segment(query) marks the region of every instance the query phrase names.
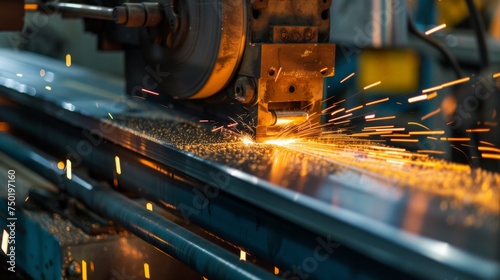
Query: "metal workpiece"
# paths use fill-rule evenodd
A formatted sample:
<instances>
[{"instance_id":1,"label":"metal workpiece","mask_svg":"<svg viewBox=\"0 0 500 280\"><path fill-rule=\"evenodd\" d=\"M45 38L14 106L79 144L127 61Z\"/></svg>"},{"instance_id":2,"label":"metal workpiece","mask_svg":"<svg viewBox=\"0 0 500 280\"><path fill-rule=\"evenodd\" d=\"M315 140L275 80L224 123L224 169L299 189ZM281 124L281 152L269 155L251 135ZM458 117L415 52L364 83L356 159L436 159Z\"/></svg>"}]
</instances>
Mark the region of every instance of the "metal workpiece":
<instances>
[{"instance_id":1,"label":"metal workpiece","mask_svg":"<svg viewBox=\"0 0 500 280\"><path fill-rule=\"evenodd\" d=\"M41 174L53 174L46 177L64 189L68 194L78 199L102 216L114 221L147 242L191 267L206 277L218 279L273 279L272 275L250 263L240 261L237 256L200 237L157 214L139 205L105 185L94 181L73 171L72 178L67 178L66 172L57 168L57 161L49 156L30 147L25 143L10 137L4 133L0 133L0 149L16 160Z\"/></svg>"},{"instance_id":2,"label":"metal workpiece","mask_svg":"<svg viewBox=\"0 0 500 280\"><path fill-rule=\"evenodd\" d=\"M447 278L496 279L500 274L498 254L498 204L494 203L498 193L499 175L452 163L436 162L371 142L341 135L323 140L296 142L257 143L228 135L220 129L205 128L199 119L178 111L124 97L118 94L122 89L118 84L75 67L70 69L34 55L6 53L2 55L1 102L0 118L9 124L11 132L26 135L33 141L57 151L60 157L96 168L109 178L115 178L116 187L134 190L168 208L179 211L182 201L191 211L188 219L204 224L233 241L238 240L238 234L228 232L211 212L223 213L213 207L224 204L219 199L233 197L250 208L268 213L314 235L328 237L332 241L385 267L418 277L440 279ZM264 256L271 254L285 256L288 249L280 240L271 238L268 245L241 244L250 252ZM165 177L180 182L188 181L208 187L208 196L219 192L220 197L200 199L198 187L185 190L163 184ZM373 160L370 154L386 151L401 153L408 163L403 170L387 161ZM44 89L47 82L39 77L40 67L57 74L57 84L53 84L50 91ZM330 257L343 259L345 263L353 263L352 255L340 249ZM282 259L290 268L310 259L295 256L290 259ZM74 87L75 74L90 82L87 87ZM121 158L121 175L115 169L114 153ZM148 188L144 187L138 177L147 178ZM126 156L111 144L135 156ZM239 226L247 221L233 217ZM318 263L318 270L332 268ZM308 246L315 241L304 241ZM348 278L348 272L339 278Z\"/></svg>"}]
</instances>

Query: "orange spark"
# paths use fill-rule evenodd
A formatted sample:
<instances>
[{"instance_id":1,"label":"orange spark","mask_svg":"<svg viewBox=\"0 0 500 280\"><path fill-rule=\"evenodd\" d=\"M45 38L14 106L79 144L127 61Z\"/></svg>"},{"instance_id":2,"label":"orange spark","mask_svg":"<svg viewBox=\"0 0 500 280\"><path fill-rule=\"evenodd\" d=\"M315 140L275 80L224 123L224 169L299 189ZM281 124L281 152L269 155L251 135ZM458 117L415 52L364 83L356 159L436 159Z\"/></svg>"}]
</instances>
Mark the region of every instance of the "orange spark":
<instances>
[{"instance_id":1,"label":"orange spark","mask_svg":"<svg viewBox=\"0 0 500 280\"><path fill-rule=\"evenodd\" d=\"M443 130L439 130L441 131L412 131L408 133L411 135L441 135L445 134L445 131Z\"/></svg>"},{"instance_id":2,"label":"orange spark","mask_svg":"<svg viewBox=\"0 0 500 280\"><path fill-rule=\"evenodd\" d=\"M447 153L445 151L431 150L419 150L416 152L420 153L433 154L443 154Z\"/></svg>"},{"instance_id":3,"label":"orange spark","mask_svg":"<svg viewBox=\"0 0 500 280\"><path fill-rule=\"evenodd\" d=\"M436 97L437 97L438 93L436 92L434 92L427 95L427 100L430 100Z\"/></svg>"},{"instance_id":4,"label":"orange spark","mask_svg":"<svg viewBox=\"0 0 500 280\"><path fill-rule=\"evenodd\" d=\"M421 101L426 100L428 99L428 95L427 94L423 94L423 95L416 96L408 99L409 104L410 103L413 103Z\"/></svg>"},{"instance_id":5,"label":"orange spark","mask_svg":"<svg viewBox=\"0 0 500 280\"><path fill-rule=\"evenodd\" d=\"M473 129L466 129L466 132L469 133L481 133L490 132L491 129L489 128L477 128Z\"/></svg>"},{"instance_id":6,"label":"orange spark","mask_svg":"<svg viewBox=\"0 0 500 280\"><path fill-rule=\"evenodd\" d=\"M491 159L493 159L500 160L500 154L495 154L483 153L481 154L482 158Z\"/></svg>"},{"instance_id":7,"label":"orange spark","mask_svg":"<svg viewBox=\"0 0 500 280\"><path fill-rule=\"evenodd\" d=\"M442 24L440 25L430 29L425 32L425 35L429 35L445 28L446 28L446 24Z\"/></svg>"},{"instance_id":8,"label":"orange spark","mask_svg":"<svg viewBox=\"0 0 500 280\"><path fill-rule=\"evenodd\" d=\"M382 117L370 119L365 120L368 122L375 121L385 120L394 119L397 117L395 116L389 116L387 117Z\"/></svg>"},{"instance_id":9,"label":"orange spark","mask_svg":"<svg viewBox=\"0 0 500 280\"><path fill-rule=\"evenodd\" d=\"M478 141L482 144L483 144L491 146L495 146L495 144L485 141Z\"/></svg>"},{"instance_id":10,"label":"orange spark","mask_svg":"<svg viewBox=\"0 0 500 280\"><path fill-rule=\"evenodd\" d=\"M332 122L337 120L349 117L353 115L354 114L351 113L344 115L340 117L338 117L334 119L331 119L327 122Z\"/></svg>"},{"instance_id":11,"label":"orange spark","mask_svg":"<svg viewBox=\"0 0 500 280\"><path fill-rule=\"evenodd\" d=\"M141 88L141 91L154 95L159 96L160 94L156 92L149 90L143 88L142 90Z\"/></svg>"},{"instance_id":12,"label":"orange spark","mask_svg":"<svg viewBox=\"0 0 500 280\"><path fill-rule=\"evenodd\" d=\"M353 73L352 73L346 77L342 80L341 81L340 83L342 83L349 79L355 75L354 71Z\"/></svg>"},{"instance_id":13,"label":"orange spark","mask_svg":"<svg viewBox=\"0 0 500 280\"><path fill-rule=\"evenodd\" d=\"M364 87L364 91L365 90L372 88L381 84L381 81L376 82L374 83Z\"/></svg>"},{"instance_id":14,"label":"orange spark","mask_svg":"<svg viewBox=\"0 0 500 280\"><path fill-rule=\"evenodd\" d=\"M421 118L422 121L427 119L431 117L436 115L441 112L441 109L439 108L425 115Z\"/></svg>"},{"instance_id":15,"label":"orange spark","mask_svg":"<svg viewBox=\"0 0 500 280\"><path fill-rule=\"evenodd\" d=\"M391 142L401 142L416 143L420 140L416 139L390 139Z\"/></svg>"},{"instance_id":16,"label":"orange spark","mask_svg":"<svg viewBox=\"0 0 500 280\"><path fill-rule=\"evenodd\" d=\"M385 126L377 126L365 127L364 126L363 131L368 130L384 129L385 128L392 128L395 126L393 125L387 125Z\"/></svg>"},{"instance_id":17,"label":"orange spark","mask_svg":"<svg viewBox=\"0 0 500 280\"><path fill-rule=\"evenodd\" d=\"M422 93L426 93L435 91L440 90L444 87L441 86L436 86L434 87L422 90Z\"/></svg>"},{"instance_id":18,"label":"orange spark","mask_svg":"<svg viewBox=\"0 0 500 280\"><path fill-rule=\"evenodd\" d=\"M443 141L461 142L465 142L470 141L470 138L463 138L451 137L447 138L445 137L441 137L440 140Z\"/></svg>"},{"instance_id":19,"label":"orange spark","mask_svg":"<svg viewBox=\"0 0 500 280\"><path fill-rule=\"evenodd\" d=\"M487 151L500 153L500 149L491 147L479 146L478 149L480 151Z\"/></svg>"},{"instance_id":20,"label":"orange spark","mask_svg":"<svg viewBox=\"0 0 500 280\"><path fill-rule=\"evenodd\" d=\"M365 106L361 105L359 106L358 106L354 108L347 110L346 109L346 113L349 113L353 111L358 110L364 107Z\"/></svg>"},{"instance_id":21,"label":"orange spark","mask_svg":"<svg viewBox=\"0 0 500 280\"><path fill-rule=\"evenodd\" d=\"M370 102L369 102L364 105L368 106L384 102L389 100L389 98L387 97L379 100L377 100Z\"/></svg>"},{"instance_id":22,"label":"orange spark","mask_svg":"<svg viewBox=\"0 0 500 280\"><path fill-rule=\"evenodd\" d=\"M343 109L339 109L331 113L331 117L332 116L345 110L345 108L341 108Z\"/></svg>"},{"instance_id":23,"label":"orange spark","mask_svg":"<svg viewBox=\"0 0 500 280\"><path fill-rule=\"evenodd\" d=\"M470 77L466 77L464 78L463 78L451 81L447 83L445 83L441 85L443 88L451 86L462 83L470 81Z\"/></svg>"}]
</instances>

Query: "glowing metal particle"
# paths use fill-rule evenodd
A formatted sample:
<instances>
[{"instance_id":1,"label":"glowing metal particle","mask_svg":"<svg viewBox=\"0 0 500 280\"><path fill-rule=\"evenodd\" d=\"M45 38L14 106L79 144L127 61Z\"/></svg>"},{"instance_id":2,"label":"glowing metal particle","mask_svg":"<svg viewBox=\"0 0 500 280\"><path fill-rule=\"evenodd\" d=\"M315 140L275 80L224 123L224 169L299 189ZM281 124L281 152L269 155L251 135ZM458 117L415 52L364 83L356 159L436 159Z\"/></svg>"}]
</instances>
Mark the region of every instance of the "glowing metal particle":
<instances>
[{"instance_id":1,"label":"glowing metal particle","mask_svg":"<svg viewBox=\"0 0 500 280\"><path fill-rule=\"evenodd\" d=\"M495 79L500 77L500 72L493 74L493 78Z\"/></svg>"},{"instance_id":2,"label":"glowing metal particle","mask_svg":"<svg viewBox=\"0 0 500 280\"><path fill-rule=\"evenodd\" d=\"M87 280L87 262L83 260L82 261L82 280Z\"/></svg>"},{"instance_id":3,"label":"glowing metal particle","mask_svg":"<svg viewBox=\"0 0 500 280\"><path fill-rule=\"evenodd\" d=\"M370 102L369 102L364 105L368 106L384 102L388 101L390 99L387 97L379 100L377 100Z\"/></svg>"},{"instance_id":4,"label":"glowing metal particle","mask_svg":"<svg viewBox=\"0 0 500 280\"><path fill-rule=\"evenodd\" d=\"M437 97L438 93L436 92L432 92L434 93L427 94L427 100L430 100L436 97Z\"/></svg>"},{"instance_id":5,"label":"glowing metal particle","mask_svg":"<svg viewBox=\"0 0 500 280\"><path fill-rule=\"evenodd\" d=\"M149 203L146 203L146 209L150 211L153 211L153 204L151 202L147 202Z\"/></svg>"},{"instance_id":6,"label":"glowing metal particle","mask_svg":"<svg viewBox=\"0 0 500 280\"><path fill-rule=\"evenodd\" d=\"M499 148L487 147L483 146L479 146L478 149L480 151L487 151L500 153L500 149Z\"/></svg>"},{"instance_id":7,"label":"glowing metal particle","mask_svg":"<svg viewBox=\"0 0 500 280\"><path fill-rule=\"evenodd\" d=\"M444 130L441 130L437 131L412 131L408 133L411 135L441 135L445 134L445 132Z\"/></svg>"},{"instance_id":8,"label":"glowing metal particle","mask_svg":"<svg viewBox=\"0 0 500 280\"><path fill-rule=\"evenodd\" d=\"M346 77L342 80L341 81L340 83L342 83L349 79L355 75L354 71L353 73L352 73Z\"/></svg>"},{"instance_id":9,"label":"glowing metal particle","mask_svg":"<svg viewBox=\"0 0 500 280\"><path fill-rule=\"evenodd\" d=\"M470 138L461 138L451 137L447 138L445 137L441 137L440 140L443 141L460 142L466 142L470 141Z\"/></svg>"},{"instance_id":10,"label":"glowing metal particle","mask_svg":"<svg viewBox=\"0 0 500 280\"><path fill-rule=\"evenodd\" d=\"M72 178L72 169L71 162L68 158L66 161L66 175L67 179L71 180Z\"/></svg>"},{"instance_id":11,"label":"glowing metal particle","mask_svg":"<svg viewBox=\"0 0 500 280\"><path fill-rule=\"evenodd\" d=\"M348 123L350 122L350 120L346 120L344 121L339 122L335 122L332 124L337 125Z\"/></svg>"},{"instance_id":12,"label":"glowing metal particle","mask_svg":"<svg viewBox=\"0 0 500 280\"><path fill-rule=\"evenodd\" d=\"M144 276L146 279L150 279L150 274L149 265L148 263L144 263Z\"/></svg>"},{"instance_id":13,"label":"glowing metal particle","mask_svg":"<svg viewBox=\"0 0 500 280\"><path fill-rule=\"evenodd\" d=\"M371 119L375 118L375 114L369 114L371 115L367 115L366 114L365 119Z\"/></svg>"},{"instance_id":14,"label":"glowing metal particle","mask_svg":"<svg viewBox=\"0 0 500 280\"><path fill-rule=\"evenodd\" d=\"M70 54L66 54L66 66L69 67L70 67L72 63L71 60L72 59Z\"/></svg>"},{"instance_id":15,"label":"glowing metal particle","mask_svg":"<svg viewBox=\"0 0 500 280\"><path fill-rule=\"evenodd\" d=\"M219 130L222 130L223 128L223 126L218 127L211 130L213 131L210 132L215 132Z\"/></svg>"},{"instance_id":16,"label":"glowing metal particle","mask_svg":"<svg viewBox=\"0 0 500 280\"><path fill-rule=\"evenodd\" d=\"M486 141L478 141L482 144L483 144L491 146L496 146L494 144Z\"/></svg>"},{"instance_id":17,"label":"glowing metal particle","mask_svg":"<svg viewBox=\"0 0 500 280\"><path fill-rule=\"evenodd\" d=\"M445 151L433 150L419 150L416 152L420 153L431 154L443 154L447 153Z\"/></svg>"},{"instance_id":18,"label":"glowing metal particle","mask_svg":"<svg viewBox=\"0 0 500 280\"><path fill-rule=\"evenodd\" d=\"M422 121L427 119L440 113L441 111L441 109L439 108L427 114L422 117L421 118Z\"/></svg>"},{"instance_id":19,"label":"glowing metal particle","mask_svg":"<svg viewBox=\"0 0 500 280\"><path fill-rule=\"evenodd\" d=\"M119 176L121 174L121 170L120 159L118 156L115 156L115 162L116 172Z\"/></svg>"},{"instance_id":20,"label":"glowing metal particle","mask_svg":"<svg viewBox=\"0 0 500 280\"><path fill-rule=\"evenodd\" d=\"M425 32L425 35L429 35L445 28L446 28L446 24L442 24L440 25L430 29Z\"/></svg>"},{"instance_id":21,"label":"glowing metal particle","mask_svg":"<svg viewBox=\"0 0 500 280\"><path fill-rule=\"evenodd\" d=\"M365 120L368 122L375 121L387 120L394 119L397 117L395 116L388 116L386 117L382 117L370 119Z\"/></svg>"},{"instance_id":22,"label":"glowing metal particle","mask_svg":"<svg viewBox=\"0 0 500 280\"><path fill-rule=\"evenodd\" d=\"M465 78L454 80L447 83L445 83L441 85L443 88L451 86L462 83L470 81L470 77L465 77Z\"/></svg>"},{"instance_id":23,"label":"glowing metal particle","mask_svg":"<svg viewBox=\"0 0 500 280\"><path fill-rule=\"evenodd\" d=\"M113 115L112 117L111 113L108 112L109 117L112 119L113 119Z\"/></svg>"},{"instance_id":24,"label":"glowing metal particle","mask_svg":"<svg viewBox=\"0 0 500 280\"><path fill-rule=\"evenodd\" d=\"M391 142L403 142L416 143L420 141L417 139L390 139Z\"/></svg>"},{"instance_id":25,"label":"glowing metal particle","mask_svg":"<svg viewBox=\"0 0 500 280\"><path fill-rule=\"evenodd\" d=\"M490 132L491 129L489 128L477 128L473 129L466 129L466 132L469 133L481 133Z\"/></svg>"},{"instance_id":26,"label":"glowing metal particle","mask_svg":"<svg viewBox=\"0 0 500 280\"><path fill-rule=\"evenodd\" d=\"M246 261L246 252L245 252L242 250L240 250L240 260L245 261Z\"/></svg>"},{"instance_id":27,"label":"glowing metal particle","mask_svg":"<svg viewBox=\"0 0 500 280\"><path fill-rule=\"evenodd\" d=\"M49 86L45 86L45 89L50 91L52 88Z\"/></svg>"},{"instance_id":28,"label":"glowing metal particle","mask_svg":"<svg viewBox=\"0 0 500 280\"><path fill-rule=\"evenodd\" d=\"M280 67L276 76L275 81L276 82L279 77L280 74L282 70L282 67Z\"/></svg>"},{"instance_id":29,"label":"glowing metal particle","mask_svg":"<svg viewBox=\"0 0 500 280\"><path fill-rule=\"evenodd\" d=\"M143 91L143 92L158 96L160 95L159 93L149 90L142 88L141 91Z\"/></svg>"},{"instance_id":30,"label":"glowing metal particle","mask_svg":"<svg viewBox=\"0 0 500 280\"><path fill-rule=\"evenodd\" d=\"M364 91L365 90L372 88L381 84L381 81L376 82L374 83L364 87Z\"/></svg>"},{"instance_id":31,"label":"glowing metal particle","mask_svg":"<svg viewBox=\"0 0 500 280\"><path fill-rule=\"evenodd\" d=\"M3 230L2 239L1 248L4 253L7 254L8 252L8 244L9 234L5 229Z\"/></svg>"},{"instance_id":32,"label":"glowing metal particle","mask_svg":"<svg viewBox=\"0 0 500 280\"><path fill-rule=\"evenodd\" d=\"M408 101L409 103L413 103L426 100L428 99L428 95L426 94L421 94L423 95L416 96L408 99Z\"/></svg>"},{"instance_id":33,"label":"glowing metal particle","mask_svg":"<svg viewBox=\"0 0 500 280\"><path fill-rule=\"evenodd\" d=\"M352 113L348 113L350 114L343 115L343 116L332 119L331 119L327 122L333 122L337 120L349 117L353 115Z\"/></svg>"},{"instance_id":34,"label":"glowing metal particle","mask_svg":"<svg viewBox=\"0 0 500 280\"><path fill-rule=\"evenodd\" d=\"M24 77L23 76L21 73L17 73L16 76L20 77Z\"/></svg>"},{"instance_id":35,"label":"glowing metal particle","mask_svg":"<svg viewBox=\"0 0 500 280\"><path fill-rule=\"evenodd\" d=\"M435 91L440 90L444 87L441 86L434 86L436 87L432 87L427 89L422 90L422 93L426 93Z\"/></svg>"},{"instance_id":36,"label":"glowing metal particle","mask_svg":"<svg viewBox=\"0 0 500 280\"><path fill-rule=\"evenodd\" d=\"M24 5L24 10L27 11L37 11L38 9L38 4L26 3Z\"/></svg>"},{"instance_id":37,"label":"glowing metal particle","mask_svg":"<svg viewBox=\"0 0 500 280\"><path fill-rule=\"evenodd\" d=\"M425 129L430 131L431 130L427 127L419 123L415 122L408 122L408 125L416 125L421 127Z\"/></svg>"},{"instance_id":38,"label":"glowing metal particle","mask_svg":"<svg viewBox=\"0 0 500 280\"><path fill-rule=\"evenodd\" d=\"M63 161L59 161L61 162L58 162L57 167L58 169L63 170L65 167L65 165Z\"/></svg>"},{"instance_id":39,"label":"glowing metal particle","mask_svg":"<svg viewBox=\"0 0 500 280\"><path fill-rule=\"evenodd\" d=\"M493 154L487 153L483 153L481 154L482 158L489 159L493 159L500 160L500 154Z\"/></svg>"},{"instance_id":40,"label":"glowing metal particle","mask_svg":"<svg viewBox=\"0 0 500 280\"><path fill-rule=\"evenodd\" d=\"M341 108L343 109L339 109L331 113L331 117L332 116L345 110L345 108Z\"/></svg>"},{"instance_id":41,"label":"glowing metal particle","mask_svg":"<svg viewBox=\"0 0 500 280\"><path fill-rule=\"evenodd\" d=\"M364 105L361 105L356 107L345 111L347 113L349 113L353 111L358 110L364 107Z\"/></svg>"},{"instance_id":42,"label":"glowing metal particle","mask_svg":"<svg viewBox=\"0 0 500 280\"><path fill-rule=\"evenodd\" d=\"M365 131L365 130L367 131L379 129L388 128L394 128L394 125L387 125L385 126L376 126L366 127L362 130Z\"/></svg>"}]
</instances>

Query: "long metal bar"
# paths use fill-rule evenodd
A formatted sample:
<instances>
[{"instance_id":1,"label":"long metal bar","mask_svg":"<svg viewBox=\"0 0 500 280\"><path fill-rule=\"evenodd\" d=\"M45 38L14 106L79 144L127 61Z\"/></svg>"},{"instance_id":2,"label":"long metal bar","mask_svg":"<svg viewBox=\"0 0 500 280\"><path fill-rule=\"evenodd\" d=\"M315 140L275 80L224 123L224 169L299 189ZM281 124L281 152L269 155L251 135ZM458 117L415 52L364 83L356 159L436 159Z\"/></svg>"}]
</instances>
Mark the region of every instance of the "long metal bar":
<instances>
[{"instance_id":1,"label":"long metal bar","mask_svg":"<svg viewBox=\"0 0 500 280\"><path fill-rule=\"evenodd\" d=\"M97 19L114 21L113 12L113 8L98 6L81 4L69 3L58 3L54 4L56 11L65 15L71 16Z\"/></svg>"},{"instance_id":2,"label":"long metal bar","mask_svg":"<svg viewBox=\"0 0 500 280\"><path fill-rule=\"evenodd\" d=\"M73 173L71 180L67 179L65 171L57 170L57 162L49 156L4 133L0 133L0 150L40 174L53 183L64 189L71 195L82 201L92 209L107 218L116 222L139 237L194 269L209 278L216 279L270 279L274 278L271 274L252 264L240 261L236 256L199 236L183 228L155 213L148 210L106 186L95 182L83 176Z\"/></svg>"}]
</instances>

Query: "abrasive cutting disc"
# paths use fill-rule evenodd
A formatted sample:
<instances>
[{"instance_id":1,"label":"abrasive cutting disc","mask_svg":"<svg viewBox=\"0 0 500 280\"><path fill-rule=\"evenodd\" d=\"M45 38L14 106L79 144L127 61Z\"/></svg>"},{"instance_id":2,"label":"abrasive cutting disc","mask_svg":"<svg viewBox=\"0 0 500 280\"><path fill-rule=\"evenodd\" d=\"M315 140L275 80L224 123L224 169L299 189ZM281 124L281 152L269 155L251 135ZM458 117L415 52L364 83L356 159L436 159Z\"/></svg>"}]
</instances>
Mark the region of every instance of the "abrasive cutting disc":
<instances>
[{"instance_id":1,"label":"abrasive cutting disc","mask_svg":"<svg viewBox=\"0 0 500 280\"><path fill-rule=\"evenodd\" d=\"M181 42L172 49L162 46L150 46L144 49L144 55L148 64L154 69L158 66L164 72L168 71L170 75L161 81L158 91L179 99L206 98L222 90L229 82L236 72L243 53L246 40L247 9L245 0L189 0L187 1L179 1L181 21L186 31Z\"/></svg>"}]
</instances>

